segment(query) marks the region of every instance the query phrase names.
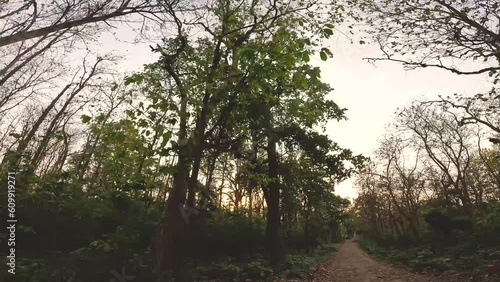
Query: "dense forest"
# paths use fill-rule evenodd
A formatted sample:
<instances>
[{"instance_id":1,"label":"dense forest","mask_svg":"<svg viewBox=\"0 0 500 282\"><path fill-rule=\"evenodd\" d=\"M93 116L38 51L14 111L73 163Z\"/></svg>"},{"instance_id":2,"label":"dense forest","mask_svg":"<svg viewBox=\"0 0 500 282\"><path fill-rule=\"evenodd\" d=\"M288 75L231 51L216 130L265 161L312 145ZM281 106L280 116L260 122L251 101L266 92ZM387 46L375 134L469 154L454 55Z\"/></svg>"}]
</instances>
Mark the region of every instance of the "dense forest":
<instances>
[{"instance_id":1,"label":"dense forest","mask_svg":"<svg viewBox=\"0 0 500 282\"><path fill-rule=\"evenodd\" d=\"M0 232L0 281L75 282L98 281L283 281L305 279L336 250L337 243L356 234L362 247L369 253L413 266L418 270L476 270L480 276L500 271L500 124L500 95L497 83L500 73L500 5L494 1L386 0L381 1L241 0L112 0L96 1L72 0L0 2L0 180L2 184L0 214L8 229ZM347 110L328 97L334 88L321 80L321 69L313 64L315 58L328 62L335 56L327 46L340 26L346 26L355 44L378 44L381 57L366 59L375 64L400 64L407 69L438 68L460 75L486 75L490 86L475 93L459 93L434 99L422 98L399 110L373 156L361 156L337 144L325 125L348 118ZM101 35L112 33L119 26L128 26L138 41L148 43L157 60L132 73L120 70L118 56L94 49ZM359 196L351 202L334 194L337 184L354 176Z\"/></svg>"}]
</instances>

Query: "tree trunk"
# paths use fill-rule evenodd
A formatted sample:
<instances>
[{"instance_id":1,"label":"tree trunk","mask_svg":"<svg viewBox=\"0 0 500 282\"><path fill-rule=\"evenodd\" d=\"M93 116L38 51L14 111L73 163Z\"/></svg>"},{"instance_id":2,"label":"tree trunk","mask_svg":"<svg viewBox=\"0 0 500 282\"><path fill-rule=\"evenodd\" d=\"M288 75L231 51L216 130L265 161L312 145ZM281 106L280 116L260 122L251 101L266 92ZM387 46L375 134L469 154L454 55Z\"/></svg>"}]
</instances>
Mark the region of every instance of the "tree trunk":
<instances>
[{"instance_id":1,"label":"tree trunk","mask_svg":"<svg viewBox=\"0 0 500 282\"><path fill-rule=\"evenodd\" d=\"M270 133L268 137L268 142L267 151L269 163L268 177L270 178L270 182L267 184L269 196L267 200L267 232L270 254L270 261L272 266L275 267L283 263L285 259L285 252L283 238L281 233L280 210L280 185L278 179L278 161L276 149L276 142L272 133Z\"/></svg>"},{"instance_id":2,"label":"tree trunk","mask_svg":"<svg viewBox=\"0 0 500 282\"><path fill-rule=\"evenodd\" d=\"M249 223L252 224L253 218L252 220L253 212L253 201L252 192L252 188L249 188L248 191L249 202L248 211L248 215Z\"/></svg>"},{"instance_id":3,"label":"tree trunk","mask_svg":"<svg viewBox=\"0 0 500 282\"><path fill-rule=\"evenodd\" d=\"M162 281L162 275L168 270L174 270L175 281L180 282L186 281L182 274L183 266L185 255L185 238L186 224L189 224L189 217L191 209L186 213L184 206L186 200L186 196L191 159L190 155L191 145L189 141L178 148L178 160L174 177L173 186L168 198L167 203L166 217L160 233L160 239L156 247L156 271L159 281ZM181 102L180 119L178 138L181 141L187 139L187 98L183 95Z\"/></svg>"},{"instance_id":4,"label":"tree trunk","mask_svg":"<svg viewBox=\"0 0 500 282\"><path fill-rule=\"evenodd\" d=\"M160 234L160 239L157 256L157 273L161 275L166 270L174 270L175 281L183 282L182 281L181 275L184 258L185 243L183 239L184 238L186 223L183 212L184 212L183 208L186 198L187 182L186 182L188 171L185 167L183 170L180 166L185 165L185 161L178 164L179 171L175 174L174 179L173 191L169 195L167 202L167 207L166 218Z\"/></svg>"},{"instance_id":5,"label":"tree trunk","mask_svg":"<svg viewBox=\"0 0 500 282\"><path fill-rule=\"evenodd\" d=\"M252 136L252 155L251 159L252 167L252 175L249 184L248 188L249 206L248 216L250 224L252 224L253 220L253 192L257 185L256 181L254 177L257 172L256 165L257 167L257 157L258 149L257 145L258 145L257 139L253 133Z\"/></svg>"},{"instance_id":6,"label":"tree trunk","mask_svg":"<svg viewBox=\"0 0 500 282\"><path fill-rule=\"evenodd\" d=\"M227 161L225 158L223 161L223 165L221 173L222 178L221 180L221 184L219 192L219 209L222 209L223 190L224 189L225 181L225 176L227 165Z\"/></svg>"},{"instance_id":7,"label":"tree trunk","mask_svg":"<svg viewBox=\"0 0 500 282\"><path fill-rule=\"evenodd\" d=\"M311 249L311 245L310 244L311 240L310 231L309 219L310 215L310 205L308 199L306 199L307 203L303 203L305 204L304 213L305 220L304 221L304 241L306 248L306 249L308 253Z\"/></svg>"}]
</instances>

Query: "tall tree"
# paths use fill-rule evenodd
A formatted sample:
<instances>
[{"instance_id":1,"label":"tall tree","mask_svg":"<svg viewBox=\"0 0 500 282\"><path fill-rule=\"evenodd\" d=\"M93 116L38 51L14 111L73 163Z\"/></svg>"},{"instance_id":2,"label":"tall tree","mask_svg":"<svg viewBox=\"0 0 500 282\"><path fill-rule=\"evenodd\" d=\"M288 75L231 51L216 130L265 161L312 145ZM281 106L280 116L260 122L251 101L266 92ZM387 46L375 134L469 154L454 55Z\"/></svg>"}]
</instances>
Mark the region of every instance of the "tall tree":
<instances>
[{"instance_id":1,"label":"tall tree","mask_svg":"<svg viewBox=\"0 0 500 282\"><path fill-rule=\"evenodd\" d=\"M399 114L402 127L411 130L416 140L431 162L438 170L442 176L442 193L447 202L451 205L459 204L470 212L472 204L466 178L471 165L472 155L472 139L474 135L469 128L459 126L456 121L456 114L450 109L428 105L423 105L418 102L407 108L402 110Z\"/></svg>"},{"instance_id":2,"label":"tall tree","mask_svg":"<svg viewBox=\"0 0 500 282\"><path fill-rule=\"evenodd\" d=\"M165 44L153 49L162 54L160 62L156 64L168 77L174 88L167 91L174 94L180 106L175 109L179 117L176 141L173 149L176 153L177 159L174 176L174 184L169 196L165 223L161 233L164 238L164 246L158 246L158 269L180 269L182 265L184 244L182 241L186 226L186 218L185 204L192 211L195 201L195 188L197 184L203 156L206 150L209 136L217 136L216 139L224 139L227 120L239 102L245 101L244 95L251 95L251 82L262 78L262 74L257 71L255 56L264 49L263 45L277 32L284 19L303 18L299 13L307 13L310 21L301 20L305 31L320 32L319 37L331 34L331 28L321 29L326 21L323 17L316 18L309 11L323 9L332 14L331 7L316 6L313 2L296 2L284 3L277 1L271 3L255 1L243 1L237 4L230 1L214 1L211 9L200 3L199 11L194 8L195 14L201 11L208 13L208 23L197 18L187 19L178 13L175 4L167 5L167 10L174 19L177 27L177 34L175 38L165 40ZM207 37L191 40L188 33L200 27ZM278 55L279 45L273 47L274 56ZM272 58L269 63L276 65L276 58ZM181 279L178 270L176 276ZM289 65L295 62L289 60ZM193 56L196 51L199 55Z\"/></svg>"}]
</instances>

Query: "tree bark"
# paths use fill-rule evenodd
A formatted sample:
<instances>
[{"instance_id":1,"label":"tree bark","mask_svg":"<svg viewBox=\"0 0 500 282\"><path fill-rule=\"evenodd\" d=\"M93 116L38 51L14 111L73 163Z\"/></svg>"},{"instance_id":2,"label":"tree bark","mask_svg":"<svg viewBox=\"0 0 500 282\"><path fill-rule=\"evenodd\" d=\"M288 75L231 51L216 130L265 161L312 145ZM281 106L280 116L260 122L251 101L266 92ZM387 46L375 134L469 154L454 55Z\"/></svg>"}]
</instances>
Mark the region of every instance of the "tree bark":
<instances>
[{"instance_id":1,"label":"tree bark","mask_svg":"<svg viewBox=\"0 0 500 282\"><path fill-rule=\"evenodd\" d=\"M172 190L169 194L167 201L166 217L160 233L160 239L156 247L156 271L159 281L162 281L162 276L166 270L173 270L175 281L181 282L185 281L182 273L185 256L185 238L186 226L189 222L189 216L184 209L184 204L186 200L186 196L190 166L192 159L190 155L191 150L189 141L180 146L181 142L187 138L187 97L185 93L181 93L181 102L179 130L178 137L179 143L177 168L174 174L174 178Z\"/></svg>"},{"instance_id":2,"label":"tree bark","mask_svg":"<svg viewBox=\"0 0 500 282\"><path fill-rule=\"evenodd\" d=\"M269 164L268 175L271 181L267 184L269 196L267 199L267 232L270 254L270 261L272 266L275 267L283 263L285 259L285 251L281 228L280 215L280 185L278 179L278 159L276 149L276 143L273 132L268 135L268 141L267 152Z\"/></svg>"}]
</instances>

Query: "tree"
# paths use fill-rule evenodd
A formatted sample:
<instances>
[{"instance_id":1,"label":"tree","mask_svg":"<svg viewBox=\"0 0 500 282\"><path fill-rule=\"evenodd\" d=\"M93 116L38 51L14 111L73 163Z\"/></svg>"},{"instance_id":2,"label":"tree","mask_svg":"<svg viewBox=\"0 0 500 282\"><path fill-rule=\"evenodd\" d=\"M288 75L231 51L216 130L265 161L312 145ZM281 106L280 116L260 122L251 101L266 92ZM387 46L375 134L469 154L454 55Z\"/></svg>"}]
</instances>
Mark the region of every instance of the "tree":
<instances>
[{"instance_id":1,"label":"tree","mask_svg":"<svg viewBox=\"0 0 500 282\"><path fill-rule=\"evenodd\" d=\"M163 18L162 7L163 2L135 0L85 1L78 0L64 1L41 1L29 0L27 1L1 1L0 6L0 18L3 24L0 30L0 115L16 108L23 103L47 94L46 88L52 89L57 85L63 84L62 79L70 80L70 65L66 57L85 45L95 40L100 34L104 33L112 26L109 21L124 21L134 16L139 16L143 19L142 28L151 25L151 20L161 24L167 21Z\"/></svg>"},{"instance_id":2,"label":"tree","mask_svg":"<svg viewBox=\"0 0 500 282\"><path fill-rule=\"evenodd\" d=\"M368 30L379 45L384 55L379 58L368 58L369 61L387 60L401 63L409 69L431 67L441 68L459 74L465 75L487 73L491 76L498 77L500 69L500 38L498 17L500 17L500 8L497 2L485 0L452 1L446 0L433 0L411 1L403 0L393 1L386 0L382 1L361 1L361 12L368 14L367 23L371 26ZM478 65L477 69L466 70L458 67L455 62L480 59L484 63L491 63L491 66Z\"/></svg>"},{"instance_id":3,"label":"tree","mask_svg":"<svg viewBox=\"0 0 500 282\"><path fill-rule=\"evenodd\" d=\"M243 118L249 121L248 127L251 138L250 142L257 142L260 147L265 149L267 157L267 173L268 181L263 189L268 209L267 223L272 265L278 265L284 261L284 251L280 218L281 216L280 199L282 195L282 185L279 180L280 155L277 148L288 144L288 148L295 146L306 155L311 158L313 163L320 169L324 169L334 181L340 180L350 174L350 170L344 167L342 161L352 162L356 168L362 160L361 156L354 157L350 151L341 149L324 135L319 134L312 129L316 126L323 126L325 121L334 119L338 120L344 117L344 110L332 101L325 98L331 89L327 84L321 82L319 69L308 65L308 58L311 53L309 40L301 38L299 34L285 27L282 21L270 42L264 45L266 51L257 54L255 68L251 73L259 73L256 80L251 85L251 101L245 105Z\"/></svg>"},{"instance_id":4,"label":"tree","mask_svg":"<svg viewBox=\"0 0 500 282\"><path fill-rule=\"evenodd\" d=\"M20 198L34 203L27 213L38 234L47 232L38 219L63 211L64 215L56 225L73 227L74 219L78 217L83 239L76 242L67 236L61 261L67 271L46 271L45 264L34 274L25 269L20 279L46 281L50 275L62 279L90 280L109 274L109 266L122 261L143 273L146 281L163 280L165 272L173 270L176 281L189 280L184 270L190 267L190 260L205 256L196 247L218 235L226 235L249 255L266 253L259 249L267 239L271 266L278 266L285 261L285 242L283 234L283 217L289 219L308 242L312 248L318 235L324 238L339 236L348 220L344 213L349 203L334 195L335 184L349 176L360 167L364 159L339 146L324 134L326 121L343 119L345 110L326 97L333 89L321 81L320 69L309 64L310 58L316 54L324 61L333 55L321 43L332 34L334 25L341 20L342 7L310 1L238 1L220 0L190 3L182 1L160 2L163 14L172 20L175 34L151 49L160 55L158 62L145 66L144 71L127 76L122 83L109 83L114 77L102 69L103 57L98 57L95 65L85 65L71 80L65 81L71 73L61 57L78 43L98 35L102 27L120 15L146 12L157 8L149 1L139 3L145 10L131 8L132 1L116 2L111 0L103 3L55 2L47 8L32 0L23 4L5 3L7 24L0 40L5 63L0 73L0 113L14 120L0 137L0 146L13 154L1 160L10 164L27 164L30 182L18 176ZM154 264L148 265L150 252L144 247L156 226L160 231L153 244ZM205 249L232 254L231 243L216 242ZM91 274L73 267L73 262L92 257ZM45 238L56 243L64 233L54 232ZM13 110L25 107L20 119ZM161 224L159 218L166 200L167 204ZM30 236L30 227L23 227L23 235ZM51 86L56 83L63 82L61 90ZM153 10L147 16L158 16Z\"/></svg>"},{"instance_id":5,"label":"tree","mask_svg":"<svg viewBox=\"0 0 500 282\"><path fill-rule=\"evenodd\" d=\"M402 129L409 129L418 143L420 148L425 151L428 158L440 173L441 191L443 197L446 203L450 205L460 205L470 212L473 203L470 197L470 193L466 178L469 171L472 159L472 139L474 135L469 128L458 126L456 114L452 110L445 107L436 107L416 102L408 108L404 109L399 112L399 119Z\"/></svg>"},{"instance_id":6,"label":"tree","mask_svg":"<svg viewBox=\"0 0 500 282\"><path fill-rule=\"evenodd\" d=\"M432 103L444 104L460 110L460 124L478 123L487 127L497 134L500 132L498 124L498 89L496 85L500 78L500 23L498 19L500 15L500 8L498 3L486 0L451 1L445 0L432 0L414 1L401 0L397 1L362 1L360 5L361 11L368 14L367 22L370 26L367 30L374 41L378 43L383 54L382 57L365 58L370 62L383 61L390 61L402 63L405 68L410 69L431 67L440 68L459 75L467 75L488 74L492 79L493 84L491 89L483 89L471 95L457 94L453 97L441 97ZM464 69L457 64L468 61L473 69Z\"/></svg>"},{"instance_id":7,"label":"tree","mask_svg":"<svg viewBox=\"0 0 500 282\"><path fill-rule=\"evenodd\" d=\"M494 86L488 93L477 93L471 97L464 96L455 94L453 97L444 97L440 96L438 100L429 101L426 103L430 103L452 107L459 110L460 116L457 116L457 121L460 127L471 124L478 124L487 128L492 132L496 134L500 134L500 117L497 112L500 108L500 94L498 94L498 87ZM494 143L498 143L495 138L490 138L490 142Z\"/></svg>"},{"instance_id":8,"label":"tree","mask_svg":"<svg viewBox=\"0 0 500 282\"><path fill-rule=\"evenodd\" d=\"M177 158L175 169L173 188L169 194L165 224L162 233L164 237L165 246L159 246L158 269L178 269L182 267L184 243L180 241L185 231L184 205L193 210L195 201L195 190L203 157L210 139L223 140L226 133L226 124L232 113L240 101L246 101L249 95L256 95L250 91L252 82L262 78L262 74L270 76L269 72L258 73L255 57L261 52L266 52L261 45L273 41L268 41L272 34L278 31L285 18L289 20L299 19L299 12L307 12L315 7L314 3L302 2L289 5L279 2L267 3L255 1L248 2L244 1L235 6L229 1L215 1L211 10L201 4L200 11L208 12L209 25L205 21L185 19L176 10L175 4L168 6L167 10L174 19L177 27L177 35L173 38L165 40L165 44L152 48L161 54L161 59L156 65L168 78L173 88L167 90L179 104L174 110L180 118L176 122L179 127L173 149ZM315 27L323 27L324 19L314 19L314 13L307 13L310 19L308 23L300 16L305 31L316 31ZM207 36L194 40L189 39L189 31L200 27ZM153 103L160 105L162 100L154 97ZM272 58L269 63L276 64L276 59ZM274 53L281 46L273 46ZM293 65L293 61L288 61L287 65ZM170 99L168 95L164 95L163 99ZM200 55L194 57L195 52Z\"/></svg>"},{"instance_id":9,"label":"tree","mask_svg":"<svg viewBox=\"0 0 500 282\"><path fill-rule=\"evenodd\" d=\"M103 22L109 25L108 21L117 18L133 14L139 14L145 17L148 15L157 16L161 11L161 3L155 1L115 0L100 2L91 2L78 0L63 2L65 3L55 2L48 3L45 1L39 2L32 0L17 3L9 1L0 3L0 9L2 13L0 17L5 23L0 32L0 47L24 41L41 37L50 37L51 34L67 30L74 30L75 33L80 26Z\"/></svg>"},{"instance_id":10,"label":"tree","mask_svg":"<svg viewBox=\"0 0 500 282\"><path fill-rule=\"evenodd\" d=\"M4 163L1 165L7 164L5 161L11 162L9 165L18 165L23 160L31 161L32 165L36 165L39 161L40 157L50 138L53 137L54 133L61 118L67 114L69 106L78 95L90 84L96 79L96 77L104 71L101 65L108 59L104 58L98 58L95 63L89 66L86 61L83 62L83 66L80 72L75 75L72 81L65 86L63 88L42 111L40 115L36 120L25 136L20 140L16 149L10 153L8 157L4 158ZM66 94L67 96L59 111L55 115L49 124L46 132L42 138L38 148L34 149L33 155L29 156L26 151L31 142L34 140L36 134L40 129L42 125L48 118L60 101ZM78 74L81 76L77 79Z\"/></svg>"}]
</instances>

